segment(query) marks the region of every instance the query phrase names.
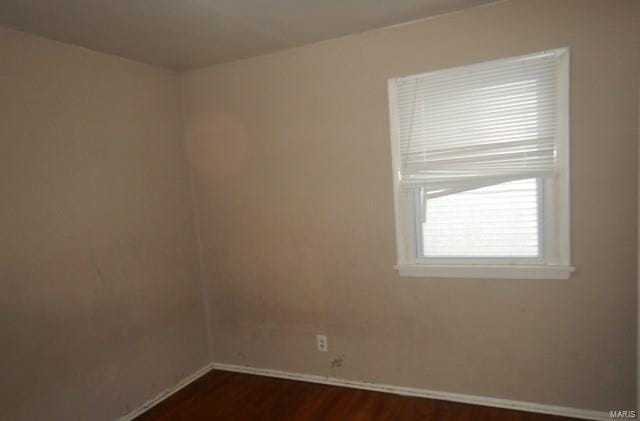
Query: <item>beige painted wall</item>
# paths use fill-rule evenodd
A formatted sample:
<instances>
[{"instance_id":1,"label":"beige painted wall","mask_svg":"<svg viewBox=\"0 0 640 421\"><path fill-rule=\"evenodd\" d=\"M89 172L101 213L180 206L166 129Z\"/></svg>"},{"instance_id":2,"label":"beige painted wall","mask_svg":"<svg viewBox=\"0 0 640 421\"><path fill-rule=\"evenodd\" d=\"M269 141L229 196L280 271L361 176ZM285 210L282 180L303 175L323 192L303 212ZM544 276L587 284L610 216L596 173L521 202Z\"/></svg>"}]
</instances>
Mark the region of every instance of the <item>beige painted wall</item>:
<instances>
[{"instance_id":1,"label":"beige painted wall","mask_svg":"<svg viewBox=\"0 0 640 421\"><path fill-rule=\"evenodd\" d=\"M599 410L634 407L636 354L636 284L637 112L640 65L640 2L633 0L512 0L399 27L374 31L301 48L186 73L182 79L203 246L204 268L209 295L215 361L447 391ZM386 82L387 78L566 46L571 47L572 258L578 272L568 281L414 279L398 277L393 268L395 256ZM328 333L330 353L315 352L315 333ZM343 364L331 369L336 358Z\"/></svg>"},{"instance_id":2,"label":"beige painted wall","mask_svg":"<svg viewBox=\"0 0 640 421\"><path fill-rule=\"evenodd\" d=\"M125 413L205 364L208 360L189 177L183 146L183 127L180 115L178 78L175 73L0 28L0 420L108 420Z\"/></svg>"}]
</instances>

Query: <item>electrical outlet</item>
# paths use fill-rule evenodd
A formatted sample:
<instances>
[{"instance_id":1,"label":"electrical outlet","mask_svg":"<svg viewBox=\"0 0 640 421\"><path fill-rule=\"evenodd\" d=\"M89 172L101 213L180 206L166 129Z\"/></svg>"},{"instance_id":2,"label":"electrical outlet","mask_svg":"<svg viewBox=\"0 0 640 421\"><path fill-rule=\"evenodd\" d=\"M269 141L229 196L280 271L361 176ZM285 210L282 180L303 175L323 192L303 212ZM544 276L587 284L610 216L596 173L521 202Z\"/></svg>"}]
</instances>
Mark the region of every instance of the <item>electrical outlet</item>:
<instances>
[{"instance_id":1,"label":"electrical outlet","mask_svg":"<svg viewBox=\"0 0 640 421\"><path fill-rule=\"evenodd\" d=\"M328 352L328 340L326 335L322 335L318 334L317 336L316 334L317 346L317 350L323 352Z\"/></svg>"}]
</instances>

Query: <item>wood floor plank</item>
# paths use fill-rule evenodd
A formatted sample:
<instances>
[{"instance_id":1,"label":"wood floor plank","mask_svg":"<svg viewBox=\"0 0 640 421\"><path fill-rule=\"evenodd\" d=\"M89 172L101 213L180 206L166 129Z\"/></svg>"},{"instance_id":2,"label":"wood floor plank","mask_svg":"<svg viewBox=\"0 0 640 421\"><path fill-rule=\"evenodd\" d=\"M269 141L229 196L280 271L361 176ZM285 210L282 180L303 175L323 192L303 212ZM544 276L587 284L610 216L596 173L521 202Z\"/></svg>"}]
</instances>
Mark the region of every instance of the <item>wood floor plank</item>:
<instances>
[{"instance_id":1,"label":"wood floor plank","mask_svg":"<svg viewBox=\"0 0 640 421\"><path fill-rule=\"evenodd\" d=\"M461 421L549 421L573 420L569 418L422 398L405 396L290 380L213 370L139 416L136 421L176 421L219 420L248 421L327 421L331 420L366 421L440 421L444 420Z\"/></svg>"}]
</instances>

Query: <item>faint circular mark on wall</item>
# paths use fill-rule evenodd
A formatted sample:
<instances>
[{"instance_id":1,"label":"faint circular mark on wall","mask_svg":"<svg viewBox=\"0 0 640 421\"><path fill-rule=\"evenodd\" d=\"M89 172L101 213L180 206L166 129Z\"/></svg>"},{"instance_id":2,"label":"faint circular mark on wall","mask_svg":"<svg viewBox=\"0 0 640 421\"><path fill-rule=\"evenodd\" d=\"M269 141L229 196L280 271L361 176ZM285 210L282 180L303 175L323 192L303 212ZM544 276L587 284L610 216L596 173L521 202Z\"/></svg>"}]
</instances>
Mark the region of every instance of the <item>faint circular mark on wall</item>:
<instances>
[{"instance_id":1,"label":"faint circular mark on wall","mask_svg":"<svg viewBox=\"0 0 640 421\"><path fill-rule=\"evenodd\" d=\"M246 170L248 162L247 130L241 119L237 115L221 109L209 109L195 114L189 122L189 136L187 142L188 155L191 164L198 173L208 176L227 176L236 175Z\"/></svg>"}]
</instances>

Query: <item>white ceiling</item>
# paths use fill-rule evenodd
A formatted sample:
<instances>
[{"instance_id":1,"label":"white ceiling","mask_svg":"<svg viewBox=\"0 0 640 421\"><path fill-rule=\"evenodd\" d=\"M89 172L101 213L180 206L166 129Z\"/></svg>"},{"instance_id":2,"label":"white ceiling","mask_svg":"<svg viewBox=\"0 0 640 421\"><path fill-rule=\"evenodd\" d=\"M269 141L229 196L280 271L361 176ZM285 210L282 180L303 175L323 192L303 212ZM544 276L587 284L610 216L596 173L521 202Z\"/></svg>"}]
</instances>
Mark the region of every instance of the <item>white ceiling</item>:
<instances>
[{"instance_id":1,"label":"white ceiling","mask_svg":"<svg viewBox=\"0 0 640 421\"><path fill-rule=\"evenodd\" d=\"M495 1L491 0L0 0L0 25L140 61L175 69L182 70L253 56L322 40L444 13Z\"/></svg>"}]
</instances>

